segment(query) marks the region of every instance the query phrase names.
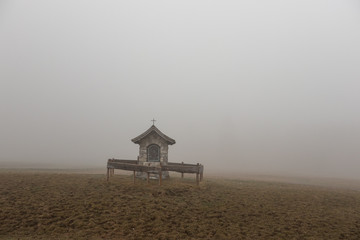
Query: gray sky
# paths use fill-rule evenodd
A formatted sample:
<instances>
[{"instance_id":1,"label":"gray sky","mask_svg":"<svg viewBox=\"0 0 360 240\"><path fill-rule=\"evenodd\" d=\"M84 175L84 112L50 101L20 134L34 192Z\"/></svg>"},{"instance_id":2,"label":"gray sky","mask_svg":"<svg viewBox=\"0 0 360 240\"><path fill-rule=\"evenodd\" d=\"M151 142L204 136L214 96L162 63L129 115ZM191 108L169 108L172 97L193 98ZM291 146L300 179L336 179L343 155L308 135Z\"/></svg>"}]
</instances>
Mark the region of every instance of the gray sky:
<instances>
[{"instance_id":1,"label":"gray sky","mask_svg":"<svg viewBox=\"0 0 360 240\"><path fill-rule=\"evenodd\" d=\"M360 172L360 2L356 0L313 0L291 1L287 0L209 1L155 1L34 1L1 0L0 6L0 166L21 162L46 166L105 166L108 157L136 159L139 147L129 141L151 126L150 120L155 117L158 128L178 142L169 149L169 161L202 162L208 171L259 172L357 178Z\"/></svg>"}]
</instances>

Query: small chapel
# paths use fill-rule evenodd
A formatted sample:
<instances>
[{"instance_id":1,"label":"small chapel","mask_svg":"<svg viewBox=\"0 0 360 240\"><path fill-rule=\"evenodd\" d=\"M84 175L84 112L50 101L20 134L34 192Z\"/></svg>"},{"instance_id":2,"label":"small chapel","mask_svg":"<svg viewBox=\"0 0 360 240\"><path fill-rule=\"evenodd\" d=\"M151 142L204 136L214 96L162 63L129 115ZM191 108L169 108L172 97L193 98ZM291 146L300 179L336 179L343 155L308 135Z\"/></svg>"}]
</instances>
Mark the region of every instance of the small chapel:
<instances>
[{"instance_id":1,"label":"small chapel","mask_svg":"<svg viewBox=\"0 0 360 240\"><path fill-rule=\"evenodd\" d=\"M198 164L183 163L185 162L177 163L168 161L168 153L169 145L173 145L177 142L163 133L155 126L155 120L153 119L153 124L149 129L131 140L134 144L139 144L139 152L137 160L129 160L112 158L107 160L107 182L115 173L115 169L125 170L133 172L133 181L135 185L135 178L147 179L147 183L149 184L151 179L157 179L159 182L160 187L163 179L169 178L169 171L181 173L181 178L184 178L184 174L196 174L196 180L197 186L203 180L204 165L197 163Z\"/></svg>"},{"instance_id":2,"label":"small chapel","mask_svg":"<svg viewBox=\"0 0 360 240\"><path fill-rule=\"evenodd\" d=\"M144 165L149 166L158 167L162 165L166 165L168 162L168 153L169 145L173 145L177 142L163 133L156 127L153 119L153 125L147 130L143 133L136 137L130 140L136 144L139 144L138 165ZM142 172L137 172L136 176L140 178L145 178L147 177L146 173ZM150 178L154 179L158 179L158 174L159 173L155 172L150 174ZM169 176L168 171L162 171L162 178L168 178Z\"/></svg>"}]
</instances>

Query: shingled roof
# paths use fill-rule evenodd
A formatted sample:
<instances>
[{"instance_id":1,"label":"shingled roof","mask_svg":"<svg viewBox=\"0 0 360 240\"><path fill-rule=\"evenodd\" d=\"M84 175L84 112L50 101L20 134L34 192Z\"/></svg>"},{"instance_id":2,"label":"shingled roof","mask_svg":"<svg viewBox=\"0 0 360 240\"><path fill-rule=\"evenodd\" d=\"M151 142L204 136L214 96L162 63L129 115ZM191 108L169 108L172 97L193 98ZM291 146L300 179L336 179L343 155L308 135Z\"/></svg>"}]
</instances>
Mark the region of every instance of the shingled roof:
<instances>
[{"instance_id":1,"label":"shingled roof","mask_svg":"<svg viewBox=\"0 0 360 240\"><path fill-rule=\"evenodd\" d=\"M156 133L162 138L170 145L172 145L176 143L177 142L173 139L169 137L164 134L154 125L152 125L148 130L136 137L131 140L132 142L137 143L147 136L151 133L154 132Z\"/></svg>"}]
</instances>

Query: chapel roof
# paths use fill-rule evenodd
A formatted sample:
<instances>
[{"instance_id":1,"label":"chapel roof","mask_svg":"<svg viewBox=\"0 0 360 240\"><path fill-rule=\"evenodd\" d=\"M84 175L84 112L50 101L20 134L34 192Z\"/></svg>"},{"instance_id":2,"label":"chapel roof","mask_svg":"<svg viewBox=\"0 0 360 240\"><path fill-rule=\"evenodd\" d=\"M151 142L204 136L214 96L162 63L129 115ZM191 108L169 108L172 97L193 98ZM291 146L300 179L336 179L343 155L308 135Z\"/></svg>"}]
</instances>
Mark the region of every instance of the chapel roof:
<instances>
[{"instance_id":1,"label":"chapel roof","mask_svg":"<svg viewBox=\"0 0 360 240\"><path fill-rule=\"evenodd\" d=\"M164 139L169 145L172 145L176 143L177 142L173 139L164 134L154 125L152 125L148 130L136 137L131 140L132 142L137 143L147 136L153 132L157 133L160 137Z\"/></svg>"}]
</instances>

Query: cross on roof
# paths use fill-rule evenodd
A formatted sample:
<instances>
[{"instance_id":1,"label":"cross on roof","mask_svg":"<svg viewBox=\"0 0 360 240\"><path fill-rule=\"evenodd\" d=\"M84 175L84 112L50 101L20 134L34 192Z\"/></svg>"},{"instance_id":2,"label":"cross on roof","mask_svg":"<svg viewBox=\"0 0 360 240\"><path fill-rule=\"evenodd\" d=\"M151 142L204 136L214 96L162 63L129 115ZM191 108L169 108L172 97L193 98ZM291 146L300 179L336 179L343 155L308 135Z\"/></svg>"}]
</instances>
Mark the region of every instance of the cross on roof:
<instances>
[{"instance_id":1,"label":"cross on roof","mask_svg":"<svg viewBox=\"0 0 360 240\"><path fill-rule=\"evenodd\" d=\"M154 126L156 120L153 118L153 120L151 120L153 123Z\"/></svg>"}]
</instances>

